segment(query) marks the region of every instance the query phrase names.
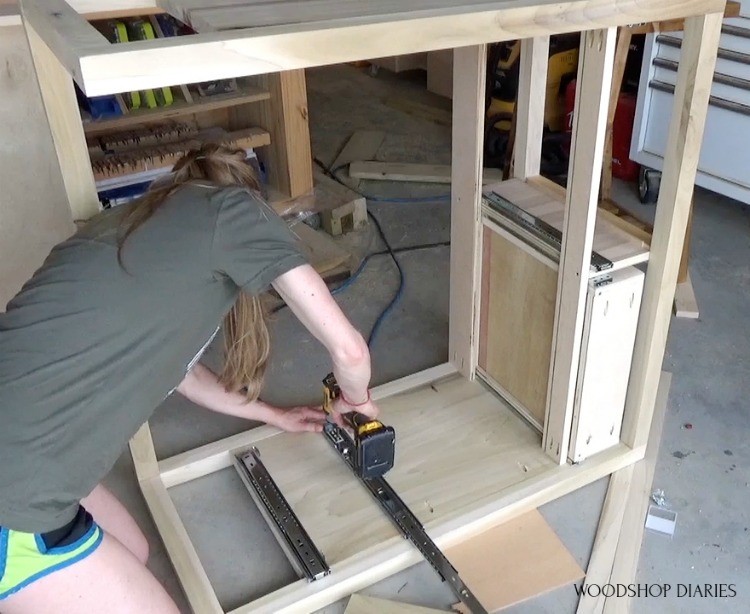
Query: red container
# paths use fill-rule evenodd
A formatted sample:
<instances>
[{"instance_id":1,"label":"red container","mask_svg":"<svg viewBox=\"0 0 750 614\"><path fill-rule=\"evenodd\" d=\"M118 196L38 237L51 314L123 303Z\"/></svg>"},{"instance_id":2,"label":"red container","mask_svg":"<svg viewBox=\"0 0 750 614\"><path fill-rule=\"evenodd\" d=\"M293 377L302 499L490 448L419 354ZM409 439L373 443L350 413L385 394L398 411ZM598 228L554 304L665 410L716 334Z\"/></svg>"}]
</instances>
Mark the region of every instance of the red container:
<instances>
[{"instance_id":1,"label":"red container","mask_svg":"<svg viewBox=\"0 0 750 614\"><path fill-rule=\"evenodd\" d=\"M625 181L637 181L639 166L629 158L630 147L636 112L636 97L631 94L621 93L619 97L614 121L613 134L613 149L612 172L613 176ZM565 93L566 131L571 136L575 103L576 87L576 80L572 80L567 87Z\"/></svg>"},{"instance_id":2,"label":"red container","mask_svg":"<svg viewBox=\"0 0 750 614\"><path fill-rule=\"evenodd\" d=\"M629 158L631 142L636 112L636 97L631 94L620 93L614 119L613 135L612 175L622 180L632 182L636 181L638 177L639 165Z\"/></svg>"}]
</instances>

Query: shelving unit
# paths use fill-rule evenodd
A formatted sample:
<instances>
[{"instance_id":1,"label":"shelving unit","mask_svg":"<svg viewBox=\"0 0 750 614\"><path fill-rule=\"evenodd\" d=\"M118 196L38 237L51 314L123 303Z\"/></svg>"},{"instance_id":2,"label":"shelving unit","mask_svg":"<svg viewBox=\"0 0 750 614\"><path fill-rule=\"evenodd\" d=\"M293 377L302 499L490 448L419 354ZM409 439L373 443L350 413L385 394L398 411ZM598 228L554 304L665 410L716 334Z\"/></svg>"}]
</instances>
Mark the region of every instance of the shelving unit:
<instances>
[{"instance_id":1,"label":"shelving unit","mask_svg":"<svg viewBox=\"0 0 750 614\"><path fill-rule=\"evenodd\" d=\"M115 117L102 119L83 119L84 132L88 136L96 136L107 133L143 125L177 119L185 116L214 111L271 99L270 93L254 86L241 84L239 91L223 94L218 94L208 97L194 97L192 102L185 100L177 100L170 106L147 109L129 110L127 114Z\"/></svg>"},{"instance_id":2,"label":"shelving unit","mask_svg":"<svg viewBox=\"0 0 750 614\"><path fill-rule=\"evenodd\" d=\"M77 114L88 155L71 161L69 152L58 151L58 156L67 156L69 165L82 173L75 189L107 189L113 183L120 187L141 184L157 175L159 169L172 165L181 153L177 138L145 147L135 138L130 148L122 148L114 154L100 144L99 138L115 136L146 127L168 132L176 123L186 123L197 128L201 135L238 147L252 149L266 171L267 188L274 201L285 202L312 192L313 185L305 78L304 70L291 70L280 73L248 76L237 75L231 78L237 89L226 93L199 95L198 86L214 80L190 74L196 83L169 83L174 100L171 104L152 108L127 108L124 91L116 94L122 115L94 118L81 108ZM165 11L144 5L143 9L131 8L87 14L88 24L103 38L107 20L142 19L152 24L158 40L125 42L113 46L120 48L147 43L160 43L187 38L183 36L164 37L155 17ZM87 219L101 207L98 200L86 202L72 199L74 219ZM59 81L56 87L65 89L66 104L71 106L76 98L72 87ZM192 138L185 141L185 151L198 144L201 139ZM67 117L63 131L78 132L78 127L70 125ZM244 134L238 141L225 136ZM110 159L104 163L102 158L107 155ZM91 166L91 174L83 169Z\"/></svg>"},{"instance_id":3,"label":"shelving unit","mask_svg":"<svg viewBox=\"0 0 750 614\"><path fill-rule=\"evenodd\" d=\"M199 147L201 142L208 140L221 142L239 148L248 150L266 146L270 144L270 137L267 131L257 128L251 128L230 132L218 128L214 130L200 132L187 138L164 144L139 148L133 152L127 149L121 152L117 152L118 159L127 164L129 169L134 175L134 180L138 181L142 179L142 173L173 166L184 152L194 147ZM113 179L119 175L116 168L107 161L107 156L98 156L92 155L92 169L99 188L99 182ZM125 181L121 181L120 185L128 185Z\"/></svg>"}]
</instances>

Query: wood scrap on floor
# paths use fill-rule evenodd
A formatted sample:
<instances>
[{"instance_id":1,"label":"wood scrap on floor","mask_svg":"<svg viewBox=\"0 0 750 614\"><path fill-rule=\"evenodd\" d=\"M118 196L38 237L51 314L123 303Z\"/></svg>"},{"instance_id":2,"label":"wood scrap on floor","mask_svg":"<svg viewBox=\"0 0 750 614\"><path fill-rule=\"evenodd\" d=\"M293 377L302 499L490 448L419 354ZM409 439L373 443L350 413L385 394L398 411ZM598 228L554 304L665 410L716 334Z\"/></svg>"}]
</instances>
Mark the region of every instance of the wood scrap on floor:
<instances>
[{"instance_id":1,"label":"wood scrap on floor","mask_svg":"<svg viewBox=\"0 0 750 614\"><path fill-rule=\"evenodd\" d=\"M394 601L375 598L358 594L355 594L351 596L344 614L436 614L447 611L423 607Z\"/></svg>"},{"instance_id":2,"label":"wood scrap on floor","mask_svg":"<svg viewBox=\"0 0 750 614\"><path fill-rule=\"evenodd\" d=\"M321 172L317 170L314 174L315 194L315 208L320 212L322 225L325 231L332 236L336 236L363 229L367 224L367 205L364 197Z\"/></svg>"},{"instance_id":3,"label":"wood scrap on floor","mask_svg":"<svg viewBox=\"0 0 750 614\"><path fill-rule=\"evenodd\" d=\"M303 223L297 223L291 228L298 238L302 245L309 262L324 279L330 279L332 275L338 276L342 273L351 273L351 254L340 246L324 232L316 230Z\"/></svg>"},{"instance_id":4,"label":"wood scrap on floor","mask_svg":"<svg viewBox=\"0 0 750 614\"><path fill-rule=\"evenodd\" d=\"M689 272L685 281L677 284L675 293L674 308L675 316L680 318L695 319L699 319L700 315L699 309Z\"/></svg>"},{"instance_id":5,"label":"wood scrap on floor","mask_svg":"<svg viewBox=\"0 0 750 614\"><path fill-rule=\"evenodd\" d=\"M494 612L563 586L571 585L583 578L585 573L537 509L495 527L446 550L445 554L459 573L462 579L489 612ZM455 604L454 610L463 614L467 612L462 604Z\"/></svg>"},{"instance_id":6,"label":"wood scrap on floor","mask_svg":"<svg viewBox=\"0 0 750 614\"><path fill-rule=\"evenodd\" d=\"M387 98L382 101L385 105L413 116L444 126L452 126L452 112L447 108L426 104L409 99L399 98Z\"/></svg>"},{"instance_id":7,"label":"wood scrap on floor","mask_svg":"<svg viewBox=\"0 0 750 614\"><path fill-rule=\"evenodd\" d=\"M451 165L403 163L395 163L372 161L358 160L350 162L349 169L349 176L358 179L434 183L451 184ZM487 168L483 170L483 183L495 183L503 181L503 173L501 169Z\"/></svg>"},{"instance_id":8,"label":"wood scrap on floor","mask_svg":"<svg viewBox=\"0 0 750 614\"><path fill-rule=\"evenodd\" d=\"M356 131L349 139L343 148L330 166L330 170L345 183L349 187L356 190L359 186L360 180L349 176L342 172L352 161L359 160L368 160L374 158L383 142L385 138L385 133L380 131Z\"/></svg>"}]
</instances>

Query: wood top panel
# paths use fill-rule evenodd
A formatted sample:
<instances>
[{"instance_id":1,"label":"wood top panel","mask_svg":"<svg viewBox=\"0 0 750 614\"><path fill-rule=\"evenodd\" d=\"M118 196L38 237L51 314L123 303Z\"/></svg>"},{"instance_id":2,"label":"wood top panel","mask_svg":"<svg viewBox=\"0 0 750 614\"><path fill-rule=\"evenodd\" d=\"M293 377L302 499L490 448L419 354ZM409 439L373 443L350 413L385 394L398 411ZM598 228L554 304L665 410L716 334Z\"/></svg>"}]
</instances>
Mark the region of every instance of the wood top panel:
<instances>
[{"instance_id":1,"label":"wood top panel","mask_svg":"<svg viewBox=\"0 0 750 614\"><path fill-rule=\"evenodd\" d=\"M76 9L91 10L90 0L21 0L24 14L89 96L101 95L201 81L266 73L381 57L461 47L506 40L680 18L724 11L725 0L662 0L653 3L640 0L454 0L415 0L397 8L393 0L378 3L361 0L288 0L262 4L240 4L235 7L232 0L222 0L222 20L204 24L205 29L226 26L232 29L202 32L196 35L114 45L83 31L84 18L77 24L69 17ZM212 8L208 0L197 9L190 0L159 0L158 5L181 18ZM100 12L116 7L132 10L140 0L112 0L98 3ZM241 24L252 23L263 9L267 25L243 28ZM144 9L153 11L153 0L143 0ZM303 13L294 17L295 5Z\"/></svg>"}]
</instances>

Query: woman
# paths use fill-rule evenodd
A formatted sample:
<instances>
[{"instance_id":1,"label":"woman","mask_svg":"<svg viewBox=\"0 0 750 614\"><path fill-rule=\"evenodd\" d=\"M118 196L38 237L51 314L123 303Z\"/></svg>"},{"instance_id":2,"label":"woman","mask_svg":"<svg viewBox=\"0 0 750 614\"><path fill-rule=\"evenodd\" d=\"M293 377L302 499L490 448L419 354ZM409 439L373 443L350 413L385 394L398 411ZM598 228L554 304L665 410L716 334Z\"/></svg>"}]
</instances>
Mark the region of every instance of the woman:
<instances>
[{"instance_id":1,"label":"woman","mask_svg":"<svg viewBox=\"0 0 750 614\"><path fill-rule=\"evenodd\" d=\"M71 238L54 248L42 267L0 316L0 613L176 613L176 606L146 567L148 544L135 522L116 498L100 485L129 439L174 389L192 401L216 412L262 421L289 431L320 431L325 417L319 408L277 408L258 400L270 344L259 296L271 284L293 312L330 353L342 395L333 408L339 414L355 410L374 417L379 413L369 396L370 360L366 343L341 312L320 277L305 262L284 222L258 197L258 182L243 153L209 144L184 156L176 165L169 181L153 189L138 202L99 214ZM224 316L225 362L218 376L197 361L218 330Z\"/></svg>"}]
</instances>

